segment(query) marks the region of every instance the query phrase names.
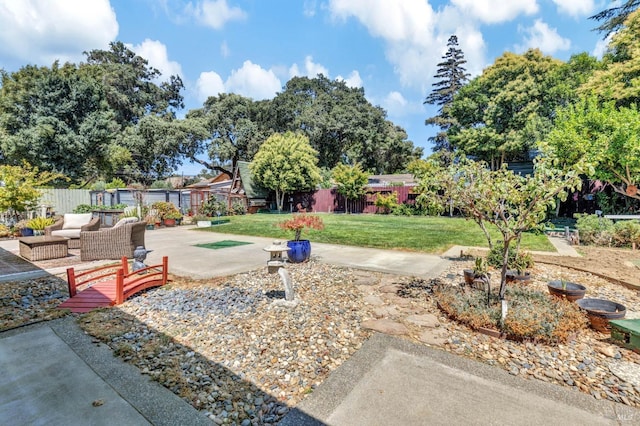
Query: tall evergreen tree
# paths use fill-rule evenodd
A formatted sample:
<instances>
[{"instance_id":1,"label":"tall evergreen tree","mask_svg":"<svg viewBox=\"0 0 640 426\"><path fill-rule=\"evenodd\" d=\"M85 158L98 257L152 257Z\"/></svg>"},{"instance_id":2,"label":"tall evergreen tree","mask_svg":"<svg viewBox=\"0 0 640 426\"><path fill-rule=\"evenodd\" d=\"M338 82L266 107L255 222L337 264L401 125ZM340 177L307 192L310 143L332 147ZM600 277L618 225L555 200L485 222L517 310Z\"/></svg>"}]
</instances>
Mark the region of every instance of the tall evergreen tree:
<instances>
[{"instance_id":1,"label":"tall evergreen tree","mask_svg":"<svg viewBox=\"0 0 640 426\"><path fill-rule=\"evenodd\" d=\"M593 30L600 31L605 39L611 34L616 32L622 28L627 17L640 6L640 0L627 0L622 4L617 4L613 7L611 7L606 9L588 18L602 23Z\"/></svg>"},{"instance_id":2,"label":"tall evergreen tree","mask_svg":"<svg viewBox=\"0 0 640 426\"><path fill-rule=\"evenodd\" d=\"M455 118L451 116L450 109L454 96L466 83L470 74L466 73L466 69L463 66L466 62L463 51L458 48L458 40L456 35L452 35L449 39L447 45L449 49L443 57L444 61L437 64L438 68L434 78L439 80L432 84L434 88L432 92L425 99L424 103L439 106L438 114L425 120L425 125L439 126L440 130L435 136L429 137L428 140L434 143L433 152L444 151L451 152L452 148L447 135L447 130L455 124Z\"/></svg>"}]
</instances>

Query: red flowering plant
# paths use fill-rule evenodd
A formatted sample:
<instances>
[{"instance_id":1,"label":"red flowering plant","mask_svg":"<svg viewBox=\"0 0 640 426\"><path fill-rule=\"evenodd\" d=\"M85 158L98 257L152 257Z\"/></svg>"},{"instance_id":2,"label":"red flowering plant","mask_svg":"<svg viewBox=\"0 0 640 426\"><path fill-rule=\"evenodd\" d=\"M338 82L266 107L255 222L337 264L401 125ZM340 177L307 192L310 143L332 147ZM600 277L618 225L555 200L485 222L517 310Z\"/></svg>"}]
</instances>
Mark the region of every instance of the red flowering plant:
<instances>
[{"instance_id":1,"label":"red flowering plant","mask_svg":"<svg viewBox=\"0 0 640 426\"><path fill-rule=\"evenodd\" d=\"M291 219L276 224L281 228L285 230L290 230L295 232L295 241L300 241L301 233L304 228L320 230L324 229L324 225L322 220L319 216L313 215L301 214L299 213L294 215Z\"/></svg>"}]
</instances>

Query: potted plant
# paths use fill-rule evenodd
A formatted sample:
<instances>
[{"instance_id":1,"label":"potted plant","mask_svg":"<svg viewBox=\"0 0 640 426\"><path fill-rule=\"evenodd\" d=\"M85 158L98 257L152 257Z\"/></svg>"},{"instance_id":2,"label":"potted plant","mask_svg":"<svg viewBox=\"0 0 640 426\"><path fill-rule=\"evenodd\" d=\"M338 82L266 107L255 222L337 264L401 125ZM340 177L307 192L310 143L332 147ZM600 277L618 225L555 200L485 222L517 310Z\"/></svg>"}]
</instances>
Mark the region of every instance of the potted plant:
<instances>
[{"instance_id":1,"label":"potted plant","mask_svg":"<svg viewBox=\"0 0 640 426\"><path fill-rule=\"evenodd\" d=\"M565 299L569 301L575 301L583 298L587 288L583 285L567 281L563 279L559 280L555 280L548 282L547 286L550 294L557 297Z\"/></svg>"},{"instance_id":2,"label":"potted plant","mask_svg":"<svg viewBox=\"0 0 640 426\"><path fill-rule=\"evenodd\" d=\"M28 227L27 223L28 221L24 219L23 219L19 221L14 225L14 228L18 230L20 235L21 236L25 237L34 235L34 231L32 228Z\"/></svg>"},{"instance_id":3,"label":"potted plant","mask_svg":"<svg viewBox=\"0 0 640 426\"><path fill-rule=\"evenodd\" d=\"M527 252L519 252L519 250L509 262L509 267L510 269L507 273L506 278L507 282L517 282L523 284L528 284L531 280L531 274L527 269L531 268L534 263L531 254Z\"/></svg>"},{"instance_id":4,"label":"potted plant","mask_svg":"<svg viewBox=\"0 0 640 426\"><path fill-rule=\"evenodd\" d=\"M37 218L32 219L27 222L27 227L33 230L34 235L43 235L45 227L52 225L56 222L54 218L37 217Z\"/></svg>"},{"instance_id":5,"label":"potted plant","mask_svg":"<svg viewBox=\"0 0 640 426\"><path fill-rule=\"evenodd\" d=\"M463 272L466 285L472 285L475 278L482 279L483 277L488 275L488 268L487 263L484 258L476 257L475 260L474 267L471 269L464 269Z\"/></svg>"},{"instance_id":6,"label":"potted plant","mask_svg":"<svg viewBox=\"0 0 640 426\"><path fill-rule=\"evenodd\" d=\"M146 229L149 230L154 230L156 226L156 223L160 221L158 217L150 214L147 214L144 219L146 223Z\"/></svg>"},{"instance_id":7,"label":"potted plant","mask_svg":"<svg viewBox=\"0 0 640 426\"><path fill-rule=\"evenodd\" d=\"M310 240L301 240L302 230L306 228L320 230L324 229L324 225L322 220L318 215L300 214L295 214L292 218L283 222L276 224L284 230L294 231L294 240L289 240L287 244L289 248L288 255L289 260L294 263L298 263L303 262L309 259L311 252Z\"/></svg>"},{"instance_id":8,"label":"potted plant","mask_svg":"<svg viewBox=\"0 0 640 426\"><path fill-rule=\"evenodd\" d=\"M165 226L170 227L175 226L178 220L182 218L182 214L178 211L177 210L175 211L171 211L167 213L163 216L163 222Z\"/></svg>"}]
</instances>

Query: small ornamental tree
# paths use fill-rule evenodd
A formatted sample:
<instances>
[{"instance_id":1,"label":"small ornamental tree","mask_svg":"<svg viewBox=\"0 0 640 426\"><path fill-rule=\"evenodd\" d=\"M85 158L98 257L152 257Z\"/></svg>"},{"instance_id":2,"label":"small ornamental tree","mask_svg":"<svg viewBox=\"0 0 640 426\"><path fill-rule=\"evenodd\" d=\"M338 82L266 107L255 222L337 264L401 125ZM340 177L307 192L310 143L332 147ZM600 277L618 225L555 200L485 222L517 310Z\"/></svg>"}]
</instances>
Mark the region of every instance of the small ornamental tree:
<instances>
[{"instance_id":1,"label":"small ornamental tree","mask_svg":"<svg viewBox=\"0 0 640 426\"><path fill-rule=\"evenodd\" d=\"M356 200L365 195L368 182L368 174L364 171L359 163L357 163L352 166L341 164L337 165L332 171L332 176L337 188L337 192L345 197L346 201L347 213L351 213L349 206L349 200Z\"/></svg>"},{"instance_id":2,"label":"small ornamental tree","mask_svg":"<svg viewBox=\"0 0 640 426\"><path fill-rule=\"evenodd\" d=\"M307 137L301 134L287 132L283 134L277 133L269 137L260 147L253 160L250 164L250 169L257 183L267 189L275 191L278 211L283 211L284 197L288 193L313 189L321 180L320 170L317 164L317 153L311 146Z\"/></svg>"},{"instance_id":3,"label":"small ornamental tree","mask_svg":"<svg viewBox=\"0 0 640 426\"><path fill-rule=\"evenodd\" d=\"M322 220L319 216L314 215L300 214L295 214L292 218L283 222L276 224L281 228L288 231L294 231L294 241L300 241L301 237L302 230L306 228L320 230L324 229L324 224Z\"/></svg>"},{"instance_id":4,"label":"small ornamental tree","mask_svg":"<svg viewBox=\"0 0 640 426\"><path fill-rule=\"evenodd\" d=\"M495 171L491 171L485 163L463 160L449 167L447 172L430 176L440 176L440 181L430 184L432 188L439 186L440 190L431 192L445 205L451 200L464 216L475 221L485 233L490 249L494 247L486 225L493 224L501 234L503 251L502 256L501 282L499 296L504 301L510 245L515 242L518 251L522 233L537 227L545 220L548 209L553 208L558 198L564 199L569 191L578 187L581 182L577 172L573 170L562 171L551 167L548 161L537 159L534 163L534 175L521 176L507 169L506 165Z\"/></svg>"},{"instance_id":5,"label":"small ornamental tree","mask_svg":"<svg viewBox=\"0 0 640 426\"><path fill-rule=\"evenodd\" d=\"M63 175L56 173L46 172L40 172L38 168L25 162L20 166L4 165L0 166L0 211L7 211L14 215L17 220L18 213L35 208L42 194L37 188L59 179L64 179Z\"/></svg>"}]
</instances>

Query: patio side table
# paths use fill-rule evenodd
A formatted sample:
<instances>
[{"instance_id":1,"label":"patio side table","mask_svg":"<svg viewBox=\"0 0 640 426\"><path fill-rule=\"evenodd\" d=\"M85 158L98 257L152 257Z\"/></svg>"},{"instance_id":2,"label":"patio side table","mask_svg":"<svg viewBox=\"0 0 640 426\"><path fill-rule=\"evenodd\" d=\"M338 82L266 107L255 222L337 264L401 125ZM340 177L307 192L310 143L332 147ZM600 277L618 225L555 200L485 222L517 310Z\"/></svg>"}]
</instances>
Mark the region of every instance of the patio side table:
<instances>
[{"instance_id":1,"label":"patio side table","mask_svg":"<svg viewBox=\"0 0 640 426\"><path fill-rule=\"evenodd\" d=\"M23 237L19 238L19 255L30 261L35 261L52 259L66 257L68 254L68 239L63 237L55 236L35 236L31 237Z\"/></svg>"}]
</instances>

